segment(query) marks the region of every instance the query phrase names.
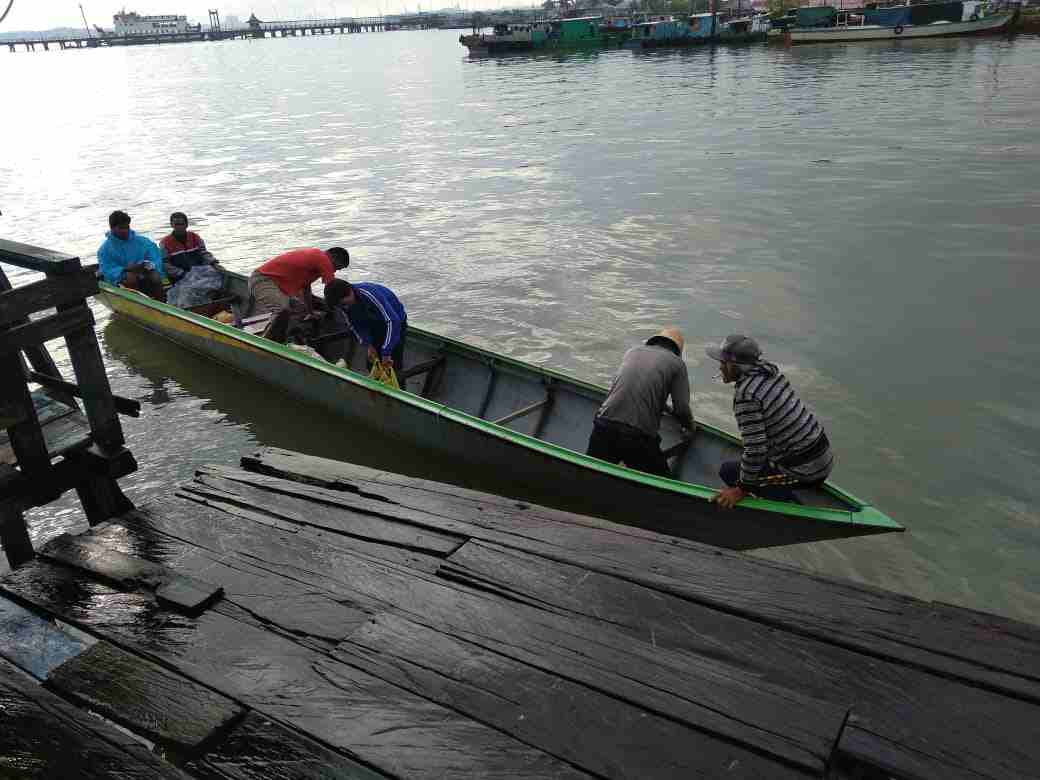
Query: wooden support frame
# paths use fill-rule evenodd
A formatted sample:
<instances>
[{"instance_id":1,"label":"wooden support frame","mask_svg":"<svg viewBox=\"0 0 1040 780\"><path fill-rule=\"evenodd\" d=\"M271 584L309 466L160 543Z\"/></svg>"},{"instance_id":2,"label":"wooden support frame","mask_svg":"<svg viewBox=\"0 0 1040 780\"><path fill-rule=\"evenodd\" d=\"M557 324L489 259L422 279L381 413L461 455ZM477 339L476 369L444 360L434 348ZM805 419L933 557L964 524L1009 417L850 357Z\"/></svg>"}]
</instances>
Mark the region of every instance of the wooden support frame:
<instances>
[{"instance_id":1,"label":"wooden support frame","mask_svg":"<svg viewBox=\"0 0 1040 780\"><path fill-rule=\"evenodd\" d=\"M493 421L497 425L504 425L512 421L546 407L551 403L551 394L547 393L546 397L540 400L506 415Z\"/></svg>"},{"instance_id":2,"label":"wooden support frame","mask_svg":"<svg viewBox=\"0 0 1040 780\"><path fill-rule=\"evenodd\" d=\"M398 375L399 380L405 380L424 373L430 372L437 368L444 363L446 359L444 355L440 355L429 360L416 364L409 368L400 372Z\"/></svg>"},{"instance_id":3,"label":"wooden support frame","mask_svg":"<svg viewBox=\"0 0 1040 780\"><path fill-rule=\"evenodd\" d=\"M15 289L8 288L0 293L0 326L25 324L31 314L62 305L73 304L99 292L96 275L88 269L81 269L78 273L69 275L58 280L46 279Z\"/></svg>"},{"instance_id":4,"label":"wooden support frame","mask_svg":"<svg viewBox=\"0 0 1040 780\"><path fill-rule=\"evenodd\" d=\"M477 416L484 420L490 404L497 382L497 372L493 361L488 361L489 374L488 381L486 386L484 395Z\"/></svg>"},{"instance_id":5,"label":"wooden support frame","mask_svg":"<svg viewBox=\"0 0 1040 780\"><path fill-rule=\"evenodd\" d=\"M0 261L46 274L47 279L14 289L0 267L0 412L8 432L18 469L6 469L0 476L0 537L12 568L26 562L35 556L22 513L28 508L49 502L71 488L76 490L92 525L134 508L115 481L136 469L136 462L125 447L118 411L135 416L141 411L139 402L112 396L87 298L99 291L95 268L83 268L79 258L50 250L0 239ZM77 410L76 398L82 399L90 434L74 446L50 451L28 384L31 380L45 387L49 396ZM44 344L56 338L65 339L76 382L65 382ZM29 316L53 307L58 313L34 319ZM24 351L33 369L28 368L20 352Z\"/></svg>"},{"instance_id":6,"label":"wooden support frame","mask_svg":"<svg viewBox=\"0 0 1040 780\"><path fill-rule=\"evenodd\" d=\"M50 390L58 390L76 398L83 398L83 393L79 386L56 377L46 375L38 371L32 370L27 373L30 380ZM117 412L124 415L136 418L140 416L141 406L139 401L112 394L112 398Z\"/></svg>"}]
</instances>

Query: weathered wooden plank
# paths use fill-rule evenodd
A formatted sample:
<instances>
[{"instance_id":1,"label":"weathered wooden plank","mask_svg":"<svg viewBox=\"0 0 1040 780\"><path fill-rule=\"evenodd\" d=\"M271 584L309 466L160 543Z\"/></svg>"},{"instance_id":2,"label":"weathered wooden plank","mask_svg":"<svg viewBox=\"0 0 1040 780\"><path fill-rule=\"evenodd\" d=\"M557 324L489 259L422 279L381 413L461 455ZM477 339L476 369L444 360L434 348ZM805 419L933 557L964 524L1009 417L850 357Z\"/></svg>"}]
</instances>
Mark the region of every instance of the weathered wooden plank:
<instances>
[{"instance_id":1,"label":"weathered wooden plank","mask_svg":"<svg viewBox=\"0 0 1040 780\"><path fill-rule=\"evenodd\" d=\"M152 511L148 520L192 543L219 544L211 535L230 533L243 554L259 560L272 577L303 578L311 585L348 598L354 603L381 604L382 608L399 607L421 622L459 627L493 638L497 647L516 643L515 637L524 637L527 646L515 649L522 661L566 670L582 683L619 687L628 698L729 737L744 735L752 728L758 741L774 752L798 758L827 755L845 713L761 683L758 678L691 657L678 658L601 626L583 626L595 639L573 636L577 630L573 618L558 618L535 609L518 615L517 605L493 601L417 571L345 552L335 553L300 535L265 542L258 533L227 528L219 517L179 520L167 502L162 513ZM661 694L658 690L672 690L674 694ZM254 606L262 615L265 605ZM625 678L635 674L638 683Z\"/></svg>"},{"instance_id":2,"label":"weathered wooden plank","mask_svg":"<svg viewBox=\"0 0 1040 780\"><path fill-rule=\"evenodd\" d=\"M386 780L387 776L368 767L311 739L255 713L251 713L227 737L201 757L186 764L185 769L200 780Z\"/></svg>"},{"instance_id":3,"label":"weathered wooden plank","mask_svg":"<svg viewBox=\"0 0 1040 780\"><path fill-rule=\"evenodd\" d=\"M179 750L194 750L244 715L244 709L233 701L183 676L171 672L148 660L101 641L52 671L48 678L48 687L148 739Z\"/></svg>"},{"instance_id":4,"label":"weathered wooden plank","mask_svg":"<svg viewBox=\"0 0 1040 780\"><path fill-rule=\"evenodd\" d=\"M93 327L94 320L89 308L85 306L81 306L34 320L28 323L12 327L4 332L4 348L15 350L37 347L46 342L63 336L73 330Z\"/></svg>"},{"instance_id":5,"label":"weathered wooden plank","mask_svg":"<svg viewBox=\"0 0 1040 780\"><path fill-rule=\"evenodd\" d=\"M750 751L736 740L728 742L610 696L396 616L380 614L336 650L337 658L513 735L598 776L610 778L666 778L725 775L732 777L790 777L821 776L824 766L822 758L797 769ZM835 725L835 739L841 719Z\"/></svg>"},{"instance_id":6,"label":"weathered wooden plank","mask_svg":"<svg viewBox=\"0 0 1040 780\"><path fill-rule=\"evenodd\" d=\"M68 534L63 534L48 542L39 554L56 561L102 577L124 588L134 589L143 588L154 591L161 603L188 613L197 613L222 596L222 588L171 571L165 567L109 549L95 538L88 535L73 536Z\"/></svg>"},{"instance_id":7,"label":"weathered wooden plank","mask_svg":"<svg viewBox=\"0 0 1040 780\"><path fill-rule=\"evenodd\" d=\"M52 670L85 650L88 645L82 640L62 630L52 620L41 616L6 598L0 597L0 654L9 661L40 680L44 680Z\"/></svg>"},{"instance_id":8,"label":"weathered wooden plank","mask_svg":"<svg viewBox=\"0 0 1040 780\"><path fill-rule=\"evenodd\" d=\"M98 285L96 274L90 270L84 269L57 279L49 278L8 291L0 293L0 327L18 322L32 314L62 305L79 301L98 292Z\"/></svg>"},{"instance_id":9,"label":"weathered wooden plank","mask_svg":"<svg viewBox=\"0 0 1040 780\"><path fill-rule=\"evenodd\" d=\"M73 451L88 448L92 441L88 425L82 415L74 412L45 422L41 429L45 448L50 459ZM0 440L0 462L16 463L17 459L12 444L3 436Z\"/></svg>"},{"instance_id":10,"label":"weathered wooden plank","mask_svg":"<svg viewBox=\"0 0 1040 780\"><path fill-rule=\"evenodd\" d=\"M344 512L341 506L242 483L233 483L202 469L195 481L184 487L184 491L207 495L205 487L221 491L217 496L234 494L247 506L262 506L265 511L294 522L385 544L419 550L434 555L445 556L454 551L465 541L466 537L434 531L419 525L400 522L400 513L387 512L386 502L359 497L353 504L351 512Z\"/></svg>"},{"instance_id":11,"label":"weathered wooden plank","mask_svg":"<svg viewBox=\"0 0 1040 780\"><path fill-rule=\"evenodd\" d=\"M52 391L58 391L70 397L83 398L83 392L78 385L47 374L33 370L29 372L28 378ZM139 401L119 396L113 395L113 401L117 411L122 414L136 418L140 416L141 405Z\"/></svg>"},{"instance_id":12,"label":"weathered wooden plank","mask_svg":"<svg viewBox=\"0 0 1040 780\"><path fill-rule=\"evenodd\" d=\"M88 306L84 302L68 308L59 307L59 316L73 315L77 312L85 312L90 321L83 326L70 328L65 333L65 340L77 383L82 393L83 406L96 444L106 451L121 448L125 441L104 363Z\"/></svg>"},{"instance_id":13,"label":"weathered wooden plank","mask_svg":"<svg viewBox=\"0 0 1040 780\"><path fill-rule=\"evenodd\" d=\"M496 511L479 511L479 525L487 531L470 531L471 536L530 551L551 559L610 574L722 610L882 658L888 658L1040 703L1040 642L1033 641L1026 626L1014 632L1003 619L947 620L941 633L919 617L930 608L919 600L873 588L814 575L790 567L661 535L635 533L637 529L575 521L574 516L538 507L536 515L522 510L509 511L503 500L487 499ZM330 485L330 494L363 490L415 510L430 512L430 526L461 533L461 529L437 518L469 516L446 492L449 486L435 486L409 500L405 489L387 483L391 475L322 459L266 450L242 463L248 468L301 480L301 495L312 495ZM379 483L365 481L376 474ZM423 481L401 478L417 485ZM993 636L1002 637L995 647Z\"/></svg>"},{"instance_id":14,"label":"weathered wooden plank","mask_svg":"<svg viewBox=\"0 0 1040 780\"><path fill-rule=\"evenodd\" d=\"M0 239L0 262L31 270L41 271L49 275L54 274L71 274L81 268L81 263L79 258L59 252L23 243Z\"/></svg>"},{"instance_id":15,"label":"weathered wooden plank","mask_svg":"<svg viewBox=\"0 0 1040 780\"><path fill-rule=\"evenodd\" d=\"M796 762L823 764L845 713L761 682L756 675L745 675L716 663L671 653L629 638L606 626L576 623L572 617L561 618L533 608L521 613L518 605L458 589L444 580L376 559L329 550L316 541L299 535L264 540L263 534L228 527L218 516L180 519L167 502L162 513L152 505L120 519L123 524L144 516L148 523L191 543L242 545L241 554L258 562L277 588L278 581L299 580L372 611L394 607L404 610L415 620L475 633L501 653L516 655L518 660L566 675L584 684L619 691L629 700L723 736L753 740L756 747ZM193 567L205 562L178 558L177 567L200 577L210 573ZM249 608L269 620L268 604L253 604ZM518 648L516 637L525 637Z\"/></svg>"},{"instance_id":16,"label":"weathered wooden plank","mask_svg":"<svg viewBox=\"0 0 1040 780\"><path fill-rule=\"evenodd\" d=\"M843 732L835 754L835 764L849 766L851 777L864 777L857 769L868 767L874 770L866 776L873 776L892 777L902 780L933 780L938 777L944 780L980 780L1004 777L1035 777L1035 774L1021 775L980 774L962 767L938 764L932 756L908 750L905 744L895 743L851 724Z\"/></svg>"},{"instance_id":17,"label":"weathered wooden plank","mask_svg":"<svg viewBox=\"0 0 1040 780\"><path fill-rule=\"evenodd\" d=\"M238 619L249 620L253 615L256 624L279 632L295 641L324 648L335 645L363 623L371 613L385 607L379 602L363 599L361 604L338 593L333 594L310 583L276 575L265 569L261 557L232 550L222 552L195 546L168 534L150 522L146 513L136 512L118 521L104 524L89 532L111 549L166 565L199 577L221 581L225 597L213 608ZM236 533L215 513L198 518L199 523L211 523L216 535L229 538L228 545L233 545ZM282 544L281 537L270 536L270 544ZM238 605L238 611L227 610L228 604ZM190 503L184 502L185 509L194 509ZM203 513L210 511L200 507Z\"/></svg>"},{"instance_id":18,"label":"weathered wooden plank","mask_svg":"<svg viewBox=\"0 0 1040 780\"><path fill-rule=\"evenodd\" d=\"M588 777L563 762L473 720L282 637L232 619L211 609L194 618L162 611L144 594L120 592L100 583L83 581L75 570L38 559L6 576L1 589L122 646L159 662L258 711L272 719L293 726L383 772L402 778L552 778L564 780Z\"/></svg>"},{"instance_id":19,"label":"weathered wooden plank","mask_svg":"<svg viewBox=\"0 0 1040 780\"><path fill-rule=\"evenodd\" d=\"M262 508L246 508L238 496L233 494L223 495L211 488L204 491L178 491L173 498L187 502L187 506L195 505L213 510L221 518L237 518L252 526L252 533L258 533L257 525L276 529L294 536L300 536L320 542L332 550L350 550L360 554L382 559L431 573L436 571L442 559L411 549L376 543L343 534L300 525L280 518ZM167 498L153 503L153 507L166 506Z\"/></svg>"},{"instance_id":20,"label":"weathered wooden plank","mask_svg":"<svg viewBox=\"0 0 1040 780\"><path fill-rule=\"evenodd\" d=\"M937 777L949 766L993 776L1026 776L1033 767L1040 767L1040 707L892 662L881 661L843 648L726 613L614 577L478 541L470 541L447 561L440 572L453 579L578 615L596 618L658 647L685 650L703 657L716 658L768 681L843 706L852 706L857 720L911 755L932 756Z\"/></svg>"},{"instance_id":21,"label":"weathered wooden plank","mask_svg":"<svg viewBox=\"0 0 1040 780\"><path fill-rule=\"evenodd\" d=\"M151 753L145 746L89 713L81 711L17 672L4 661L0 660L0 775L7 780L191 780L190 776Z\"/></svg>"}]
</instances>

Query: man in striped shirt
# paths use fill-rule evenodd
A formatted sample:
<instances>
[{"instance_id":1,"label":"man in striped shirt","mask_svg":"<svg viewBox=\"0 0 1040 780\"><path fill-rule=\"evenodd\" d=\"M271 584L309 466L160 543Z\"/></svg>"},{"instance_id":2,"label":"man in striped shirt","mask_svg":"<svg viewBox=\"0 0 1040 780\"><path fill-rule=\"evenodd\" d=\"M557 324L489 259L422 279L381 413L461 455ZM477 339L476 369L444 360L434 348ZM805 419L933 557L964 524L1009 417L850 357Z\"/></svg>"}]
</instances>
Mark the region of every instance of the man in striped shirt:
<instances>
[{"instance_id":1,"label":"man in striped shirt","mask_svg":"<svg viewBox=\"0 0 1040 780\"><path fill-rule=\"evenodd\" d=\"M713 500L723 508L731 508L748 495L779 501L799 502L793 490L817 486L827 478L833 468L833 456L825 431L814 415L801 401L777 366L762 359L760 348L754 340L742 335L730 335L717 347L706 348L708 356L720 362L723 382L734 383L734 413L742 438L743 448L741 460L723 463L718 474L727 486Z\"/></svg>"}]
</instances>

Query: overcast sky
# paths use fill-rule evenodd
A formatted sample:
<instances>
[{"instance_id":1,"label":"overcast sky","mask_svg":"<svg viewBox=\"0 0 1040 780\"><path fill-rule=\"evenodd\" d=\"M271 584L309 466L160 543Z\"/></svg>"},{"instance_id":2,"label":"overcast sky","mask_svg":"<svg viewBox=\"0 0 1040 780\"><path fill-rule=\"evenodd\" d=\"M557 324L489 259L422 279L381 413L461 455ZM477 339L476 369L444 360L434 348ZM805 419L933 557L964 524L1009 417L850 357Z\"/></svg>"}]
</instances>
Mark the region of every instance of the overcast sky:
<instances>
[{"instance_id":1,"label":"overcast sky","mask_svg":"<svg viewBox=\"0 0 1040 780\"><path fill-rule=\"evenodd\" d=\"M120 2L107 2L103 0L82 0L88 23L112 29L112 15L125 8L143 14L183 14L193 20L207 22L209 8L217 8L223 18L230 14L237 15L243 22L252 12L264 20L298 19L377 15L384 13L414 12L420 4L424 11L456 5L469 10L481 8L510 7L533 4L530 0L443 0L418 3L414 0L356 0L331 2L326 0L147 0ZM55 27L82 27L78 2L66 0L15 0L10 14L0 27L0 32L19 30L44 30ZM7 0L0 0L0 15L7 4Z\"/></svg>"}]
</instances>

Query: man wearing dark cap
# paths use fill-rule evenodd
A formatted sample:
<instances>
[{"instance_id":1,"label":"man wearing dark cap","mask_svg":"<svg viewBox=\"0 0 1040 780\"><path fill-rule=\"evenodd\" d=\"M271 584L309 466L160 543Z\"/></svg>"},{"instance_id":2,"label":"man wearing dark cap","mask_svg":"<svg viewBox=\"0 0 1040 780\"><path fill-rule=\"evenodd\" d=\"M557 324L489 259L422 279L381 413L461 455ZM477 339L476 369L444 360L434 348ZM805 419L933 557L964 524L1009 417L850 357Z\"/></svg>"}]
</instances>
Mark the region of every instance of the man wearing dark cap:
<instances>
[{"instance_id":1,"label":"man wearing dark cap","mask_svg":"<svg viewBox=\"0 0 1040 780\"><path fill-rule=\"evenodd\" d=\"M674 412L688 434L694 426L690 403L690 390L687 368L682 358L685 338L677 328L666 328L640 345L627 351L605 401L597 411L586 454L596 458L665 477L673 476L660 446L659 424L667 399L671 397Z\"/></svg>"},{"instance_id":2,"label":"man wearing dark cap","mask_svg":"<svg viewBox=\"0 0 1040 780\"><path fill-rule=\"evenodd\" d=\"M818 486L827 478L833 468L833 456L825 431L812 412L803 404L777 366L762 359L761 349L753 339L740 334L728 336L719 347L707 347L706 355L720 362L723 382L735 384L733 406L743 445L742 460L723 463L718 474L727 486L713 500L723 508L731 508L748 495L779 501L799 502L793 490Z\"/></svg>"}]
</instances>

